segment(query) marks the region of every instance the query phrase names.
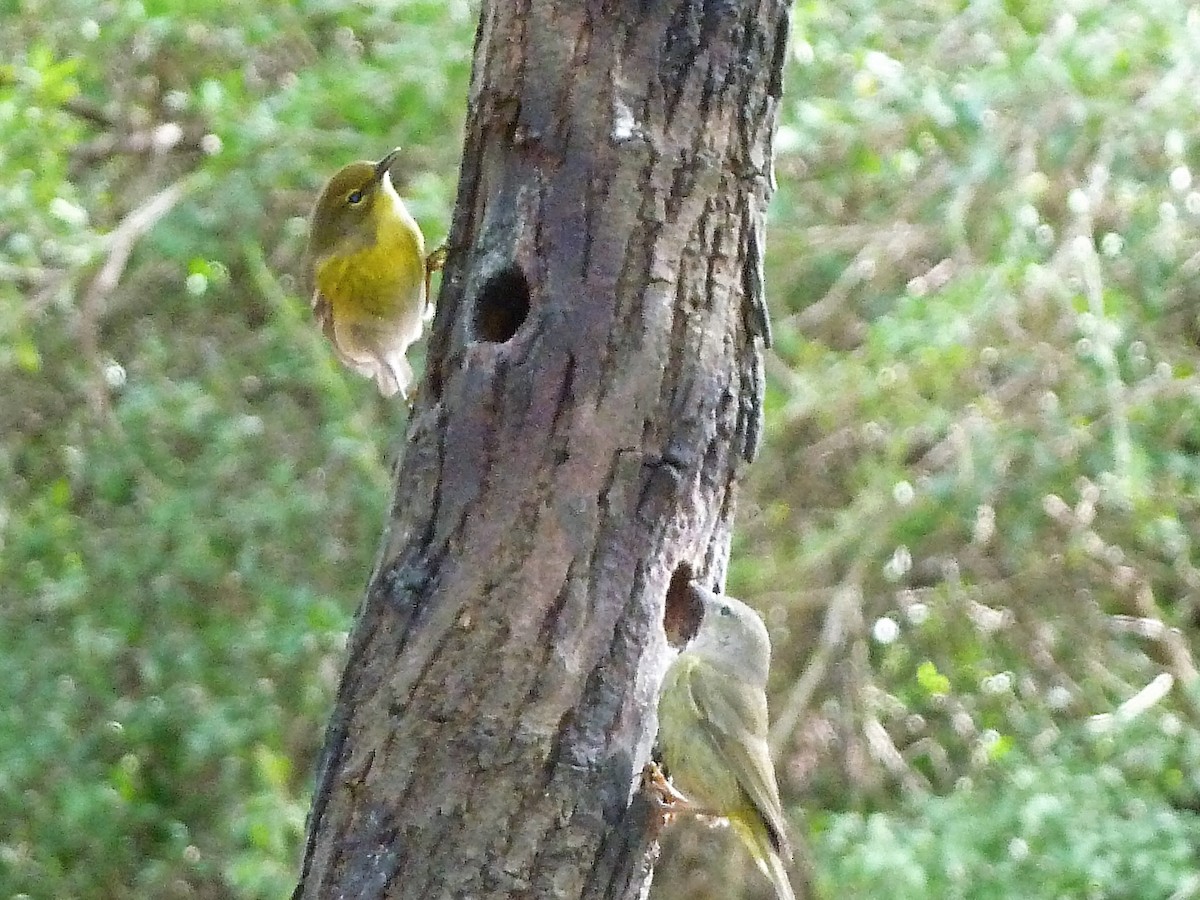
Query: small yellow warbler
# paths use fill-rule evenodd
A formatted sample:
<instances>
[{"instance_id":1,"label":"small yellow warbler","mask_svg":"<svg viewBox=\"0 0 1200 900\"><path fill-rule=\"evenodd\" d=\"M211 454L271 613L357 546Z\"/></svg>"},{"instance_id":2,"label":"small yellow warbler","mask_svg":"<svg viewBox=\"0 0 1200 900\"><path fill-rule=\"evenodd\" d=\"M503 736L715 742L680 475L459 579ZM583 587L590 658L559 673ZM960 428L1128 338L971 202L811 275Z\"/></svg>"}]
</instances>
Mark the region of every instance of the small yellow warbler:
<instances>
[{"instance_id":1,"label":"small yellow warbler","mask_svg":"<svg viewBox=\"0 0 1200 900\"><path fill-rule=\"evenodd\" d=\"M779 793L767 742L768 715L765 691L770 660L770 644L766 627L755 611L739 600L692 585L704 607L699 631L668 669L659 702L659 744L667 770L676 788L682 793L682 808L700 814L726 818L772 883L779 900L796 900L783 861L792 859Z\"/></svg>"},{"instance_id":2,"label":"small yellow warbler","mask_svg":"<svg viewBox=\"0 0 1200 900\"><path fill-rule=\"evenodd\" d=\"M382 396L407 395L414 376L405 355L408 347L420 337L427 312L430 272L441 264L439 252L426 259L423 234L392 185L389 170L400 152L397 148L377 163L362 161L346 165L328 181L317 200L310 217L307 256L308 273L313 289L312 304L315 316L339 359L350 369L375 380Z\"/></svg>"}]
</instances>

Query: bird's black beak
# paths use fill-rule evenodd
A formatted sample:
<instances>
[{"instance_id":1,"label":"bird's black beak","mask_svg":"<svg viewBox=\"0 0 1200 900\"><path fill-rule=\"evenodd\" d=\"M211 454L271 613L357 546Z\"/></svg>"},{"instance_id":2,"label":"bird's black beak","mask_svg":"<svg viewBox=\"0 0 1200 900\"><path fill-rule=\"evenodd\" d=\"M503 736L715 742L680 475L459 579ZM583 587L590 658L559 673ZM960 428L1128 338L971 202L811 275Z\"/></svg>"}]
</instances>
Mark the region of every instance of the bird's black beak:
<instances>
[{"instance_id":1,"label":"bird's black beak","mask_svg":"<svg viewBox=\"0 0 1200 900\"><path fill-rule=\"evenodd\" d=\"M382 182L384 175L388 173L392 165L400 155L401 150L398 146L382 158L375 166L374 175L375 181Z\"/></svg>"}]
</instances>

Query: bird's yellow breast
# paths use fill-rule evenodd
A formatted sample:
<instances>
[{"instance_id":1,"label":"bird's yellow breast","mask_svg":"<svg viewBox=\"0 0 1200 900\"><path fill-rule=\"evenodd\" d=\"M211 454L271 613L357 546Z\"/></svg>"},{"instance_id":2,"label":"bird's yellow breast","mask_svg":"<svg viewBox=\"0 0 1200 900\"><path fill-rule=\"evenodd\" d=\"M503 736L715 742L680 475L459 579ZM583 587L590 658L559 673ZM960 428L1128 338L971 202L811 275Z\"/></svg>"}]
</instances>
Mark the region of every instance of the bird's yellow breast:
<instances>
[{"instance_id":1,"label":"bird's yellow breast","mask_svg":"<svg viewBox=\"0 0 1200 900\"><path fill-rule=\"evenodd\" d=\"M424 241L419 229L397 198L394 205L386 194L380 197L372 216L375 227L375 241L370 245L348 252L332 254L316 263L314 275L316 287L331 303L335 317L358 313L387 318L423 301L424 271Z\"/></svg>"}]
</instances>

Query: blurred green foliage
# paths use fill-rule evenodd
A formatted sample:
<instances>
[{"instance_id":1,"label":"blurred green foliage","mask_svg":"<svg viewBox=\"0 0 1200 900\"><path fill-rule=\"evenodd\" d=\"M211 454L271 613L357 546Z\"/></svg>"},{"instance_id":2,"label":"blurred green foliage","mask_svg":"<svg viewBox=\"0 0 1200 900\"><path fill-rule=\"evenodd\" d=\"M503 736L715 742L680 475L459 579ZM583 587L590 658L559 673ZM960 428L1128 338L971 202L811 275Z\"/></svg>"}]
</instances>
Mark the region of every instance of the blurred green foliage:
<instances>
[{"instance_id":1,"label":"blurred green foliage","mask_svg":"<svg viewBox=\"0 0 1200 900\"><path fill-rule=\"evenodd\" d=\"M798 870L826 897L1199 898L1200 706L1194 689L1200 487L1200 189L1200 14L1183 0L1041 2L797 2L769 235L768 281L777 343L768 356L767 442L745 490L730 587L766 611L776 642L773 706L781 781L804 846ZM404 146L404 193L432 240L445 232L455 183L474 22L472 5L443 1L0 0L0 659L0 897L284 897L293 883L310 781L352 611L369 571L387 498L391 449L403 413L339 368L310 324L298 277L304 214L323 176L343 162ZM658 897L727 897L741 867L744 896L767 896L728 836L684 825L672 832L654 887Z\"/></svg>"},{"instance_id":2,"label":"blurred green foliage","mask_svg":"<svg viewBox=\"0 0 1200 900\"><path fill-rule=\"evenodd\" d=\"M1200 823L1196 816L1175 815L1165 801L1099 753L1065 745L1057 749L1052 764L1023 756L1012 759L978 787L962 787L947 796L907 803L891 813L853 814L828 817L826 830L818 829L818 843L822 850L821 896L888 897L897 900L924 900L931 897L967 900L1007 900L1015 896L1090 898L1139 898L1189 896L1200 888L1196 854Z\"/></svg>"},{"instance_id":3,"label":"blurred green foliage","mask_svg":"<svg viewBox=\"0 0 1200 900\"><path fill-rule=\"evenodd\" d=\"M0 324L1 532L0 820L0 897L281 897L294 882L314 756L320 745L349 619L371 564L386 501L390 450L402 414L338 368L313 328L297 280L307 206L331 167L403 144L413 178L402 187L433 239L444 231L454 184L473 22L468 6L435 0L402 3L82 2L0 2ZM132 249L128 263L106 282L105 265ZM157 222L141 216L157 199L167 204Z\"/></svg>"}]
</instances>

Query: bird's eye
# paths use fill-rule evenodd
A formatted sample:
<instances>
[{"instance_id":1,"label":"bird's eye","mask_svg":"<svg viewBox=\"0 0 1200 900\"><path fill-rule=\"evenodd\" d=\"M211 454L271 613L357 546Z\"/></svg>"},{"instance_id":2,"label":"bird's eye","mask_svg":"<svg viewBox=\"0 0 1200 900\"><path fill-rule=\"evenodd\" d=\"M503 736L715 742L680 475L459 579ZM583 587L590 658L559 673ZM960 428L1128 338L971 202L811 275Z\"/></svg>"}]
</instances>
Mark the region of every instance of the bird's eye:
<instances>
[{"instance_id":1,"label":"bird's eye","mask_svg":"<svg viewBox=\"0 0 1200 900\"><path fill-rule=\"evenodd\" d=\"M725 616L730 616L732 613L732 608L726 605L721 607L720 611L720 615Z\"/></svg>"},{"instance_id":2,"label":"bird's eye","mask_svg":"<svg viewBox=\"0 0 1200 900\"><path fill-rule=\"evenodd\" d=\"M363 198L363 194L361 190L355 190L347 196L347 202L351 205L356 205L361 202Z\"/></svg>"}]
</instances>

